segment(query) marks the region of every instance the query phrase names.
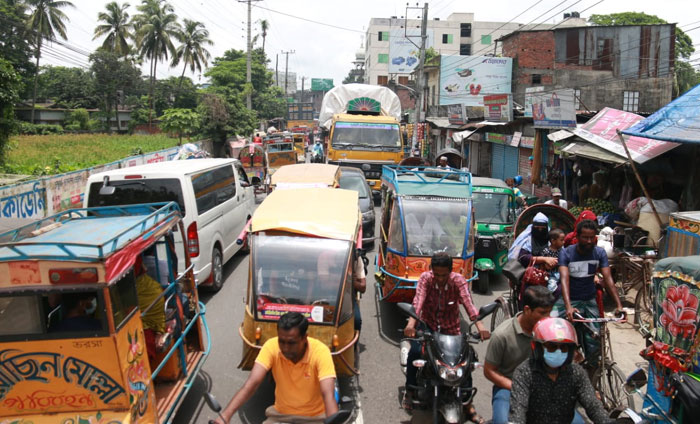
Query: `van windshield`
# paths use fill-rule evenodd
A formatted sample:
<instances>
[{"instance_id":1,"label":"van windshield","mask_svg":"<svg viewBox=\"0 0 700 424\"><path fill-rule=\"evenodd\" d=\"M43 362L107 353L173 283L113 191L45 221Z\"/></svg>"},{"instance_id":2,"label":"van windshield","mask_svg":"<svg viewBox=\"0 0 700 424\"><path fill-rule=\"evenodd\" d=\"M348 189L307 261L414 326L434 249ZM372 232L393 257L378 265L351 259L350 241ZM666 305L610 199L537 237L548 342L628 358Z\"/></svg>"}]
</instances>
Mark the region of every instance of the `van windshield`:
<instances>
[{"instance_id":1,"label":"van windshield","mask_svg":"<svg viewBox=\"0 0 700 424\"><path fill-rule=\"evenodd\" d=\"M180 180L173 178L168 179L136 179L116 181L110 181L109 185L115 187L114 193L107 195L100 194L100 189L103 185L102 181L92 183L89 188L88 195L88 202L87 207L112 206L135 204L169 202L173 201L177 203L184 217L186 214L185 205Z\"/></svg>"}]
</instances>

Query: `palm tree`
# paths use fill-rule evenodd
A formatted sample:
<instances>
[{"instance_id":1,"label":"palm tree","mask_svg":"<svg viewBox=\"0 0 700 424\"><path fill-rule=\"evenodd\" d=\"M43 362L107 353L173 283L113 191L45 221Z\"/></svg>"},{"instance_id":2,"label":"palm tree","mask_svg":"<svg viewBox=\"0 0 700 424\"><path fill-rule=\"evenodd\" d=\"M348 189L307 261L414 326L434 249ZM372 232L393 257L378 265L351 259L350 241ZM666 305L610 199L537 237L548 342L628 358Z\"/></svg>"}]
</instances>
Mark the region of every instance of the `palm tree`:
<instances>
[{"instance_id":1,"label":"palm tree","mask_svg":"<svg viewBox=\"0 0 700 424\"><path fill-rule=\"evenodd\" d=\"M202 72L202 63L206 68L208 60L211 56L204 46L207 45L213 45L213 43L209 38L209 32L201 22L184 19L184 29L177 37L181 44L177 49L176 53L173 57L172 66L177 66L181 60L184 62L183 69L178 86L178 93L181 87L183 78L188 65L192 73L196 71Z\"/></svg>"},{"instance_id":2,"label":"palm tree","mask_svg":"<svg viewBox=\"0 0 700 424\"><path fill-rule=\"evenodd\" d=\"M127 40L130 38L132 27L127 10L130 6L129 3L125 3L120 6L117 2L111 2L106 5L106 12L100 12L98 15L98 21L105 22L95 27L93 40L99 37L106 35L106 37L101 48L114 53L122 57L126 57L129 53L130 48Z\"/></svg>"},{"instance_id":3,"label":"palm tree","mask_svg":"<svg viewBox=\"0 0 700 424\"><path fill-rule=\"evenodd\" d=\"M57 32L65 41L67 38L66 29L64 21L69 21L68 17L61 9L74 6L70 1L60 0L26 0L25 3L30 8L30 13L27 18L27 26L32 35L33 41L35 47L36 67L34 82L32 104L32 117L31 122L34 123L35 119L35 109L39 70L39 62L41 55L41 49L44 39L51 41L55 39Z\"/></svg>"},{"instance_id":4,"label":"palm tree","mask_svg":"<svg viewBox=\"0 0 700 424\"><path fill-rule=\"evenodd\" d=\"M268 28L269 30L269 25L268 21L263 19L259 21L262 33L262 51L264 54L265 46L265 42L267 34Z\"/></svg>"},{"instance_id":5,"label":"palm tree","mask_svg":"<svg viewBox=\"0 0 700 424\"><path fill-rule=\"evenodd\" d=\"M136 42L141 56L151 61L150 69L149 110L149 125L150 127L153 107L153 93L158 62L176 54L175 48L171 39L177 37L181 30L172 6L166 0L143 0L138 9L141 14L134 16L134 26L138 28L136 35Z\"/></svg>"}]
</instances>

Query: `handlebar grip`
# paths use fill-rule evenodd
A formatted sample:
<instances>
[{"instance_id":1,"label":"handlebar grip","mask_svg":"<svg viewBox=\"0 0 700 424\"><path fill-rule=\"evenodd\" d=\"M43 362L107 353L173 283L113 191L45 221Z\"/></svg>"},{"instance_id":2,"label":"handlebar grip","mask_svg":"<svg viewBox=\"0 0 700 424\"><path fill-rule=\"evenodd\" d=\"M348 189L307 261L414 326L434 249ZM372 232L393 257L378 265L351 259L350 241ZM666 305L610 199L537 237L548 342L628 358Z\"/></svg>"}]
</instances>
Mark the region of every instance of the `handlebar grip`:
<instances>
[{"instance_id":1,"label":"handlebar grip","mask_svg":"<svg viewBox=\"0 0 700 424\"><path fill-rule=\"evenodd\" d=\"M478 332L473 332L469 335L474 339L479 340L481 340L481 334Z\"/></svg>"}]
</instances>

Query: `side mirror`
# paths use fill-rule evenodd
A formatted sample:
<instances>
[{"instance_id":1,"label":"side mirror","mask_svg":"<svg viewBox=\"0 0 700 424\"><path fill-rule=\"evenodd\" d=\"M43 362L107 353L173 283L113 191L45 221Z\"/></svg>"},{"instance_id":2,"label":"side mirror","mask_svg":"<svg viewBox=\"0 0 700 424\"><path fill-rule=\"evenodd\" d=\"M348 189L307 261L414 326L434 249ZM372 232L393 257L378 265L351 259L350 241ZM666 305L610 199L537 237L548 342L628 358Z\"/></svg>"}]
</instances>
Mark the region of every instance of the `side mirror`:
<instances>
[{"instance_id":1,"label":"side mirror","mask_svg":"<svg viewBox=\"0 0 700 424\"><path fill-rule=\"evenodd\" d=\"M252 183L253 186L257 186L261 185L261 181L259 177L255 176L254 175L251 179Z\"/></svg>"},{"instance_id":2,"label":"side mirror","mask_svg":"<svg viewBox=\"0 0 700 424\"><path fill-rule=\"evenodd\" d=\"M351 411L347 410L340 410L323 420L324 424L339 424L343 423L349 419L351 415Z\"/></svg>"},{"instance_id":3,"label":"side mirror","mask_svg":"<svg viewBox=\"0 0 700 424\"><path fill-rule=\"evenodd\" d=\"M419 321L421 321L420 320L416 313L414 308L411 304L403 302L399 302L397 305L400 310L405 314Z\"/></svg>"},{"instance_id":4,"label":"side mirror","mask_svg":"<svg viewBox=\"0 0 700 424\"><path fill-rule=\"evenodd\" d=\"M627 378L625 383L625 387L630 393L643 387L647 384L647 376L645 372L642 368L638 368L631 374Z\"/></svg>"},{"instance_id":5,"label":"side mirror","mask_svg":"<svg viewBox=\"0 0 700 424\"><path fill-rule=\"evenodd\" d=\"M492 313L499 307L499 303L497 302L493 302L483 306L479 309L479 313L476 321L481 320Z\"/></svg>"},{"instance_id":6,"label":"side mirror","mask_svg":"<svg viewBox=\"0 0 700 424\"><path fill-rule=\"evenodd\" d=\"M114 186L110 186L109 183L109 177L105 176L103 180L103 184L99 191L99 194L105 196L113 195L116 189Z\"/></svg>"},{"instance_id":7,"label":"side mirror","mask_svg":"<svg viewBox=\"0 0 700 424\"><path fill-rule=\"evenodd\" d=\"M215 397L211 393L207 392L204 395L205 400L210 409L211 409L215 412L220 413L222 409L221 405L219 403Z\"/></svg>"}]
</instances>

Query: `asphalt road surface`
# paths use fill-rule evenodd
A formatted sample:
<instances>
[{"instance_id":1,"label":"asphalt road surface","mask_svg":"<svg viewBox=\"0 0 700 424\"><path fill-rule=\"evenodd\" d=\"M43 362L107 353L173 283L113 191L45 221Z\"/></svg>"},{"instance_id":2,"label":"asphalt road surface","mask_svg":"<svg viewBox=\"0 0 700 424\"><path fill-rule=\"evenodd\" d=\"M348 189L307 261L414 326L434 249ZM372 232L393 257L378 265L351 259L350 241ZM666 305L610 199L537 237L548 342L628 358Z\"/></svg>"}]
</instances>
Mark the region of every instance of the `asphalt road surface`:
<instances>
[{"instance_id":1,"label":"asphalt road surface","mask_svg":"<svg viewBox=\"0 0 700 424\"><path fill-rule=\"evenodd\" d=\"M399 356L398 344L406 319L394 305L378 301L373 273L376 248L367 253L371 263L368 268L367 290L361 301L363 325L360 341L359 367L361 374L355 378L345 378L340 381L342 395L349 397L351 401L341 406L346 409L354 408L354 423L416 423L431 422L430 412L414 411L413 416L400 409L400 392L405 378L398 364ZM203 294L202 299L207 309L206 316L212 335L212 351L200 374L187 396L173 422L177 424L192 423L206 423L217 416L207 407L202 395L208 391L215 395L221 404L226 404L250 374L237 368L242 352L242 342L237 332L244 313L244 300L248 275L248 255L238 254L226 264L224 270L226 281L221 291L213 295ZM274 386L270 378L234 417L230 423L258 424L264 421L264 409L274 402ZM478 390L475 400L477 411L486 418L491 416L490 396L491 384L484 379L482 369L474 372L474 383ZM473 294L474 303L479 307L494 299L507 288L507 281L494 281L492 294L486 295ZM475 347L481 361L485 357L486 343L480 343Z\"/></svg>"}]
</instances>

